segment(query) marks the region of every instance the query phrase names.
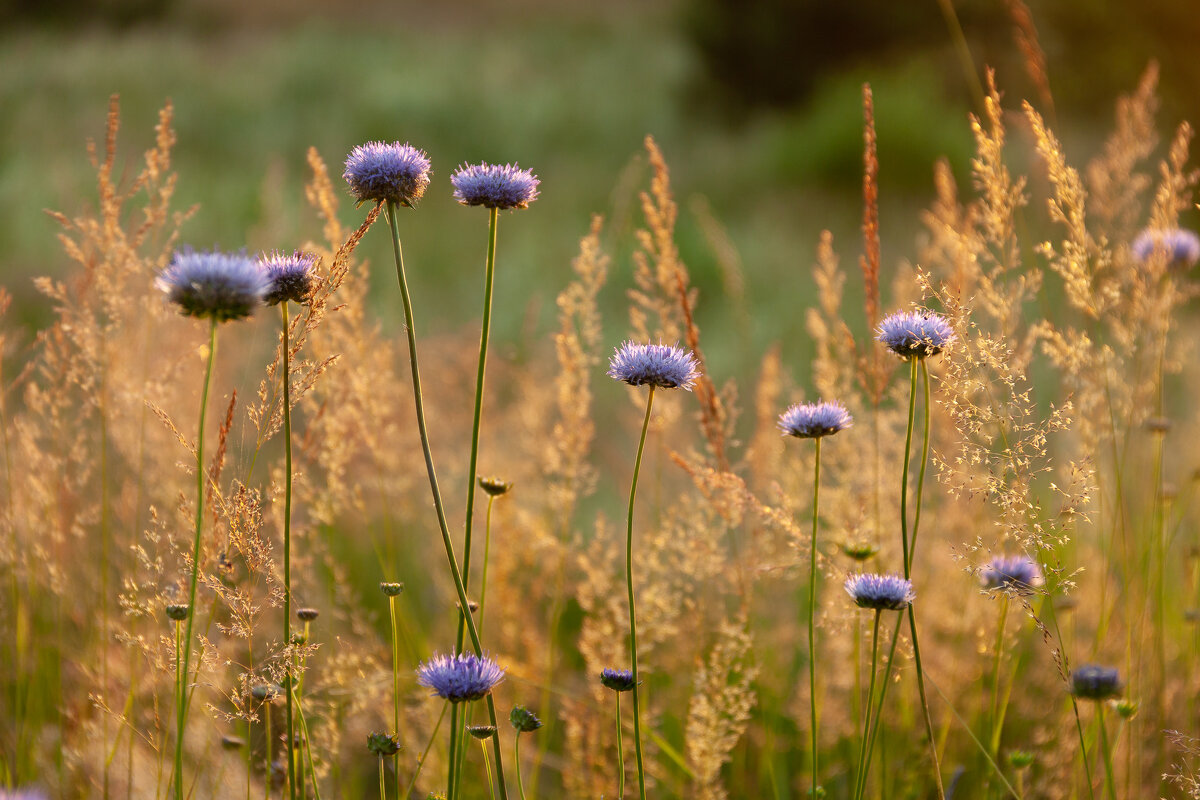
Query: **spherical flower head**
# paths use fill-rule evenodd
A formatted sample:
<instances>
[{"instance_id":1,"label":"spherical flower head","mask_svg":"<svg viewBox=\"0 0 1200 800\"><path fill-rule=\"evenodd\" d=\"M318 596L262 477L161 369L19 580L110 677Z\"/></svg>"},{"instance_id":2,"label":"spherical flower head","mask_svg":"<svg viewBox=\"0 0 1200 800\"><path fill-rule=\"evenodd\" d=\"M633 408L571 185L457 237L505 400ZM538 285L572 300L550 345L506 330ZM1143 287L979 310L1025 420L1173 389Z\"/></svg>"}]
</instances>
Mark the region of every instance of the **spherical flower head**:
<instances>
[{"instance_id":1,"label":"spherical flower head","mask_svg":"<svg viewBox=\"0 0 1200 800\"><path fill-rule=\"evenodd\" d=\"M600 675L600 681L602 685L618 693L631 691L635 688L635 684L631 670L620 670L605 668Z\"/></svg>"},{"instance_id":2,"label":"spherical flower head","mask_svg":"<svg viewBox=\"0 0 1200 800\"><path fill-rule=\"evenodd\" d=\"M217 251L198 252L189 247L175 253L169 265L156 279L155 284L187 316L212 319L220 322L248 317L261 304L271 285L265 273L254 260L241 253L224 253Z\"/></svg>"},{"instance_id":3,"label":"spherical flower head","mask_svg":"<svg viewBox=\"0 0 1200 800\"><path fill-rule=\"evenodd\" d=\"M468 733L477 740L485 740L491 738L496 732L496 727L491 725L469 725L467 728Z\"/></svg>"},{"instance_id":4,"label":"spherical flower head","mask_svg":"<svg viewBox=\"0 0 1200 800\"><path fill-rule=\"evenodd\" d=\"M262 301L269 306L289 301L300 303L306 302L311 294L316 280L315 269L316 259L314 255L297 251L289 255L277 251L261 257L259 261L260 266L266 273L271 285Z\"/></svg>"},{"instance_id":5,"label":"spherical flower head","mask_svg":"<svg viewBox=\"0 0 1200 800\"><path fill-rule=\"evenodd\" d=\"M358 203L369 201L391 201L406 207L414 206L422 197L430 181L430 161L426 153L407 144L372 141L355 147L346 159L343 176Z\"/></svg>"},{"instance_id":6,"label":"spherical flower head","mask_svg":"<svg viewBox=\"0 0 1200 800\"><path fill-rule=\"evenodd\" d=\"M488 695L496 685L502 681L505 675L504 670L488 657L478 657L472 653L452 655L435 655L418 667L418 684L432 689L434 694L453 703L476 700Z\"/></svg>"},{"instance_id":7,"label":"spherical flower head","mask_svg":"<svg viewBox=\"0 0 1200 800\"><path fill-rule=\"evenodd\" d=\"M839 402L823 402L791 405L779 418L778 425L783 434L801 438L818 438L833 434L852 426L853 421L851 416Z\"/></svg>"},{"instance_id":8,"label":"spherical flower head","mask_svg":"<svg viewBox=\"0 0 1200 800\"><path fill-rule=\"evenodd\" d=\"M1100 701L1117 696L1120 692L1123 686L1117 669L1090 664L1081 666L1071 673L1071 692L1076 698Z\"/></svg>"},{"instance_id":9,"label":"spherical flower head","mask_svg":"<svg viewBox=\"0 0 1200 800\"><path fill-rule=\"evenodd\" d=\"M540 180L529 170L521 170L517 164L494 165L482 163L476 165L461 165L450 178L454 188L453 196L459 203L469 206L482 206L492 209L524 209L538 197Z\"/></svg>"},{"instance_id":10,"label":"spherical flower head","mask_svg":"<svg viewBox=\"0 0 1200 800\"><path fill-rule=\"evenodd\" d=\"M647 385L662 388L681 388L691 391L700 374L698 363L694 355L689 351L678 347L659 344L638 344L628 341L614 351L607 374L611 377L634 386Z\"/></svg>"},{"instance_id":11,"label":"spherical flower head","mask_svg":"<svg viewBox=\"0 0 1200 800\"><path fill-rule=\"evenodd\" d=\"M859 607L880 610L904 610L914 601L915 595L910 581L899 576L868 573L850 575L844 583L845 589Z\"/></svg>"},{"instance_id":12,"label":"spherical flower head","mask_svg":"<svg viewBox=\"0 0 1200 800\"><path fill-rule=\"evenodd\" d=\"M384 595L388 597L395 597L402 593L404 589L404 584L401 582L380 582L380 588Z\"/></svg>"},{"instance_id":13,"label":"spherical flower head","mask_svg":"<svg viewBox=\"0 0 1200 800\"><path fill-rule=\"evenodd\" d=\"M1044 583L1043 574L1038 564L1024 555L1010 556L996 556L983 571L981 577L982 587L990 591L999 590L1011 591L1025 596Z\"/></svg>"},{"instance_id":14,"label":"spherical flower head","mask_svg":"<svg viewBox=\"0 0 1200 800\"><path fill-rule=\"evenodd\" d=\"M513 708L510 713L510 722L514 728L518 733L533 732L540 728L543 724L537 716L523 706L519 705Z\"/></svg>"},{"instance_id":15,"label":"spherical flower head","mask_svg":"<svg viewBox=\"0 0 1200 800\"><path fill-rule=\"evenodd\" d=\"M190 606L187 604L172 603L166 605L165 609L167 617L171 620L177 622L186 620L190 612Z\"/></svg>"},{"instance_id":16,"label":"spherical flower head","mask_svg":"<svg viewBox=\"0 0 1200 800\"><path fill-rule=\"evenodd\" d=\"M488 496L495 497L502 496L511 490L514 484L513 483L494 476L479 476L477 479L479 485Z\"/></svg>"},{"instance_id":17,"label":"spherical flower head","mask_svg":"<svg viewBox=\"0 0 1200 800\"><path fill-rule=\"evenodd\" d=\"M369 751L381 757L387 757L396 754L401 748L398 737L384 732L375 732L368 735L367 740L367 746Z\"/></svg>"},{"instance_id":18,"label":"spherical flower head","mask_svg":"<svg viewBox=\"0 0 1200 800\"><path fill-rule=\"evenodd\" d=\"M296 613L298 619L305 622L311 622L316 620L319 616L319 610L315 608L304 607L297 610Z\"/></svg>"},{"instance_id":19,"label":"spherical flower head","mask_svg":"<svg viewBox=\"0 0 1200 800\"><path fill-rule=\"evenodd\" d=\"M956 338L950 323L943 316L930 312L897 312L886 317L881 321L876 338L901 358L921 358L939 353Z\"/></svg>"},{"instance_id":20,"label":"spherical flower head","mask_svg":"<svg viewBox=\"0 0 1200 800\"><path fill-rule=\"evenodd\" d=\"M1200 236L1190 230L1182 229L1147 229L1138 235L1132 244L1131 249L1136 259L1143 264L1150 262L1157 253L1160 258L1165 256L1166 264L1172 267L1190 267L1200 260Z\"/></svg>"}]
</instances>

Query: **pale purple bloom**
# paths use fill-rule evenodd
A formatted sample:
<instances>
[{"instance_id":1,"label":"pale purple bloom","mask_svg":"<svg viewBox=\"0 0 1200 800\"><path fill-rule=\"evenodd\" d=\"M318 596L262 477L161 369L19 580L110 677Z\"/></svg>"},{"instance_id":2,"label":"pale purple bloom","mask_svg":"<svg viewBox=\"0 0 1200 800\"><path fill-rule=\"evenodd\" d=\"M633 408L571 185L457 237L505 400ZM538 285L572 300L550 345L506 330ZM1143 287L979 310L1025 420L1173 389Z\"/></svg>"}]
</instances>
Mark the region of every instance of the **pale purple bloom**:
<instances>
[{"instance_id":1,"label":"pale purple bloom","mask_svg":"<svg viewBox=\"0 0 1200 800\"><path fill-rule=\"evenodd\" d=\"M347 158L343 175L357 201L391 201L403 206L413 206L421 199L430 181L430 161L425 152L406 144L372 141L354 148Z\"/></svg>"},{"instance_id":2,"label":"pale purple bloom","mask_svg":"<svg viewBox=\"0 0 1200 800\"><path fill-rule=\"evenodd\" d=\"M256 307L260 305L270 286L269 280L255 260L241 253L228 254L217 251L198 252L189 247L175 253L169 265L156 279L155 285L166 294L169 300L179 306L184 315L221 321L240 319L249 316Z\"/></svg>"},{"instance_id":3,"label":"pale purple bloom","mask_svg":"<svg viewBox=\"0 0 1200 800\"><path fill-rule=\"evenodd\" d=\"M265 270L271 286L263 300L266 305L274 305L288 301L302 303L308 300L314 286L316 257L310 254L297 251L289 255L277 251L259 258L260 267Z\"/></svg>"},{"instance_id":4,"label":"pale purple bloom","mask_svg":"<svg viewBox=\"0 0 1200 800\"><path fill-rule=\"evenodd\" d=\"M1182 229L1171 229L1161 230L1148 228L1140 233L1131 245L1131 249L1136 259L1144 263L1149 261L1157 254L1165 255L1167 266L1190 266L1200 260L1200 236L1190 230Z\"/></svg>"},{"instance_id":5,"label":"pale purple bloom","mask_svg":"<svg viewBox=\"0 0 1200 800\"><path fill-rule=\"evenodd\" d=\"M540 180L529 170L523 170L516 164L496 165L481 163L477 165L461 165L450 178L454 188L454 198L463 205L502 209L524 209L538 197Z\"/></svg>"},{"instance_id":6,"label":"pale purple bloom","mask_svg":"<svg viewBox=\"0 0 1200 800\"><path fill-rule=\"evenodd\" d=\"M956 338L953 329L945 318L938 314L930 312L897 312L883 318L877 331L877 339L898 355L906 359L913 357L921 358L939 353Z\"/></svg>"},{"instance_id":7,"label":"pale purple bloom","mask_svg":"<svg viewBox=\"0 0 1200 800\"><path fill-rule=\"evenodd\" d=\"M479 657L472 653L454 655L435 655L417 668L418 684L433 689L434 694L454 703L479 699L489 694L494 687L503 680L506 672L487 656Z\"/></svg>"},{"instance_id":8,"label":"pale purple bloom","mask_svg":"<svg viewBox=\"0 0 1200 800\"><path fill-rule=\"evenodd\" d=\"M620 348L616 348L614 354L610 359L610 367L607 373L612 378L635 386L646 385L662 388L682 388L690 391L700 375L698 362L691 352L679 347L657 344L637 344L628 340Z\"/></svg>"},{"instance_id":9,"label":"pale purple bloom","mask_svg":"<svg viewBox=\"0 0 1200 800\"><path fill-rule=\"evenodd\" d=\"M1073 670L1071 674L1071 693L1080 699L1103 700L1118 695L1123 687L1117 668L1110 668L1092 664L1087 664Z\"/></svg>"},{"instance_id":10,"label":"pale purple bloom","mask_svg":"<svg viewBox=\"0 0 1200 800\"><path fill-rule=\"evenodd\" d=\"M791 405L779 418L778 425L784 434L802 438L817 438L833 434L852 426L852 417L840 402L823 402Z\"/></svg>"},{"instance_id":11,"label":"pale purple bloom","mask_svg":"<svg viewBox=\"0 0 1200 800\"><path fill-rule=\"evenodd\" d=\"M910 581L899 576L867 573L849 575L843 586L857 605L864 608L880 610L902 610L911 604L916 597Z\"/></svg>"},{"instance_id":12,"label":"pale purple bloom","mask_svg":"<svg viewBox=\"0 0 1200 800\"><path fill-rule=\"evenodd\" d=\"M981 583L986 590L1010 590L1018 594L1030 594L1034 588L1041 586L1044 582L1043 574L1037 563L1023 555L1009 557L997 555L981 573Z\"/></svg>"}]
</instances>

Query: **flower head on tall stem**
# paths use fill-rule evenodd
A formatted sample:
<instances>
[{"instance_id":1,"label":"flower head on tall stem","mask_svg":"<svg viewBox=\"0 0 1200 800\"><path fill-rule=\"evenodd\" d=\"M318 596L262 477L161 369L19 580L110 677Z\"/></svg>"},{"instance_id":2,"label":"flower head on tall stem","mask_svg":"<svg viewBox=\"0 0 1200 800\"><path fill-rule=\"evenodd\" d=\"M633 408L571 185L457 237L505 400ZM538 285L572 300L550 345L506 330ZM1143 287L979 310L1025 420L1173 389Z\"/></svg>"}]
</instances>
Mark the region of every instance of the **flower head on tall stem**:
<instances>
[{"instance_id":1,"label":"flower head on tall stem","mask_svg":"<svg viewBox=\"0 0 1200 800\"><path fill-rule=\"evenodd\" d=\"M698 362L691 352L680 347L657 344L639 344L628 341L614 351L607 374L611 377L634 386L647 385L658 388L682 388L690 391L700 375Z\"/></svg>"},{"instance_id":2,"label":"flower head on tall stem","mask_svg":"<svg viewBox=\"0 0 1200 800\"><path fill-rule=\"evenodd\" d=\"M981 575L981 581L983 588L989 591L1003 590L1022 595L1030 594L1034 589L1043 585L1044 579L1041 569L1036 562L1023 555L1015 556L996 556L984 570Z\"/></svg>"},{"instance_id":3,"label":"flower head on tall stem","mask_svg":"<svg viewBox=\"0 0 1200 800\"><path fill-rule=\"evenodd\" d=\"M799 438L817 438L834 434L852 426L853 420L851 416L840 402L821 402L816 403L796 404L788 408L779 418L778 425L783 434Z\"/></svg>"},{"instance_id":4,"label":"flower head on tall stem","mask_svg":"<svg viewBox=\"0 0 1200 800\"><path fill-rule=\"evenodd\" d=\"M415 206L423 196L429 184L431 163L426 153L406 143L372 141L354 148L345 161L344 179L359 204L368 201L384 202L388 200L407 207Z\"/></svg>"},{"instance_id":5,"label":"flower head on tall stem","mask_svg":"<svg viewBox=\"0 0 1200 800\"><path fill-rule=\"evenodd\" d=\"M636 685L631 670L623 670L606 668L601 671L599 679L602 685L618 693L632 691Z\"/></svg>"},{"instance_id":6,"label":"flower head on tall stem","mask_svg":"<svg viewBox=\"0 0 1200 800\"><path fill-rule=\"evenodd\" d=\"M418 667L418 684L432 689L434 694L453 703L476 700L487 696L497 684L503 680L505 671L487 656L477 657L473 652L454 655L435 655Z\"/></svg>"},{"instance_id":7,"label":"flower head on tall stem","mask_svg":"<svg viewBox=\"0 0 1200 800\"><path fill-rule=\"evenodd\" d=\"M220 322L248 317L261 304L270 287L270 281L254 260L242 253L224 253L216 250L200 252L187 247L175 252L168 266L156 279L155 284L187 316L210 319Z\"/></svg>"},{"instance_id":8,"label":"flower head on tall stem","mask_svg":"<svg viewBox=\"0 0 1200 800\"><path fill-rule=\"evenodd\" d=\"M886 317L880 322L876 338L897 355L904 359L921 358L939 353L955 339L953 328L945 318L933 312L896 312Z\"/></svg>"},{"instance_id":9,"label":"flower head on tall stem","mask_svg":"<svg viewBox=\"0 0 1200 800\"><path fill-rule=\"evenodd\" d=\"M844 588L859 607L880 610L903 610L911 604L915 597L911 581L898 576L869 573L853 574L845 580Z\"/></svg>"},{"instance_id":10,"label":"flower head on tall stem","mask_svg":"<svg viewBox=\"0 0 1200 800\"><path fill-rule=\"evenodd\" d=\"M1118 696L1123 688L1118 669L1091 664L1083 665L1072 671L1070 692L1077 698L1098 701Z\"/></svg>"},{"instance_id":11,"label":"flower head on tall stem","mask_svg":"<svg viewBox=\"0 0 1200 800\"><path fill-rule=\"evenodd\" d=\"M269 288L262 301L269 306L289 301L302 304L308 300L313 290L316 280L315 269L316 259L314 255L297 251L289 255L278 251L260 257L259 262L260 268L264 270L270 282Z\"/></svg>"},{"instance_id":12,"label":"flower head on tall stem","mask_svg":"<svg viewBox=\"0 0 1200 800\"><path fill-rule=\"evenodd\" d=\"M1165 257L1167 266L1176 267L1190 267L1200 260L1200 237L1192 231L1184 229L1157 229L1147 228L1138 235L1130 246L1135 259L1144 264L1150 262L1157 254L1160 258Z\"/></svg>"},{"instance_id":13,"label":"flower head on tall stem","mask_svg":"<svg viewBox=\"0 0 1200 800\"><path fill-rule=\"evenodd\" d=\"M516 164L497 165L482 163L475 165L461 165L450 178L454 188L453 196L459 203L469 206L483 206L490 209L510 210L527 208L539 195L538 188L540 181L530 170L523 170Z\"/></svg>"}]
</instances>

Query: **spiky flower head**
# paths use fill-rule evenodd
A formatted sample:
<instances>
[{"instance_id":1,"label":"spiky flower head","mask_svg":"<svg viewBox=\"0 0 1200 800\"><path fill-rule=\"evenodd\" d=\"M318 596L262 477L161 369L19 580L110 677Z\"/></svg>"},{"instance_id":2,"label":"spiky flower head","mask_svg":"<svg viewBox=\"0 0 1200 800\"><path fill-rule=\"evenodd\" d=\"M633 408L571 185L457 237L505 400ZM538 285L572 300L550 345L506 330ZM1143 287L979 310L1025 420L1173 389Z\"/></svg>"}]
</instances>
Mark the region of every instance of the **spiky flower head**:
<instances>
[{"instance_id":1,"label":"spiky flower head","mask_svg":"<svg viewBox=\"0 0 1200 800\"><path fill-rule=\"evenodd\" d=\"M611 377L634 386L647 385L662 388L682 388L690 391L700 375L698 362L691 352L680 347L657 344L638 344L627 340L620 348L615 348L607 374Z\"/></svg>"},{"instance_id":2,"label":"spiky flower head","mask_svg":"<svg viewBox=\"0 0 1200 800\"><path fill-rule=\"evenodd\" d=\"M316 279L315 270L316 256L298 251L289 255L278 251L261 256L258 263L265 272L271 284L262 302L269 306L288 301L303 303L308 300L313 290Z\"/></svg>"},{"instance_id":3,"label":"spiky flower head","mask_svg":"<svg viewBox=\"0 0 1200 800\"><path fill-rule=\"evenodd\" d=\"M1110 668L1092 664L1086 664L1071 672L1071 693L1078 698L1098 701L1118 696L1123 686L1117 668Z\"/></svg>"},{"instance_id":4,"label":"spiky flower head","mask_svg":"<svg viewBox=\"0 0 1200 800\"><path fill-rule=\"evenodd\" d=\"M540 728L543 724L537 716L523 706L517 705L511 710L509 719L511 724L518 733L531 732L535 731Z\"/></svg>"},{"instance_id":5,"label":"spiky flower head","mask_svg":"<svg viewBox=\"0 0 1200 800\"><path fill-rule=\"evenodd\" d=\"M982 572L981 581L983 588L990 591L999 590L1011 591L1021 595L1029 594L1044 583L1042 571L1038 564L1024 555L996 556Z\"/></svg>"},{"instance_id":6,"label":"spiky flower head","mask_svg":"<svg viewBox=\"0 0 1200 800\"><path fill-rule=\"evenodd\" d=\"M412 207L421 199L430 181L430 161L426 153L406 143L372 141L354 148L345 161L345 169L343 176L359 204L368 201L391 201L403 206Z\"/></svg>"},{"instance_id":7,"label":"spiky flower head","mask_svg":"<svg viewBox=\"0 0 1200 800\"><path fill-rule=\"evenodd\" d=\"M876 338L901 358L921 358L939 353L956 338L953 329L945 318L933 312L896 312L886 317L880 322Z\"/></svg>"},{"instance_id":8,"label":"spiky flower head","mask_svg":"<svg viewBox=\"0 0 1200 800\"><path fill-rule=\"evenodd\" d=\"M314 608L305 607L303 608L299 608L296 612L298 619L305 622L310 622L316 620L319 616L319 610Z\"/></svg>"},{"instance_id":9,"label":"spiky flower head","mask_svg":"<svg viewBox=\"0 0 1200 800\"><path fill-rule=\"evenodd\" d=\"M401 582L380 582L380 588L384 595L388 597L395 597L402 593L404 589L404 584Z\"/></svg>"},{"instance_id":10,"label":"spiky flower head","mask_svg":"<svg viewBox=\"0 0 1200 800\"><path fill-rule=\"evenodd\" d=\"M367 746L369 751L376 754L381 757L387 757L396 754L401 748L397 735L388 734L384 732L373 732L367 736Z\"/></svg>"},{"instance_id":11,"label":"spiky flower head","mask_svg":"<svg viewBox=\"0 0 1200 800\"><path fill-rule=\"evenodd\" d=\"M187 619L191 607L187 604L172 603L166 605L165 609L167 617L171 620L178 622Z\"/></svg>"},{"instance_id":12,"label":"spiky flower head","mask_svg":"<svg viewBox=\"0 0 1200 800\"><path fill-rule=\"evenodd\" d=\"M869 542L864 541L844 542L841 547L844 554L853 560L861 562L869 559L876 555L879 551L879 547Z\"/></svg>"},{"instance_id":13,"label":"spiky flower head","mask_svg":"<svg viewBox=\"0 0 1200 800\"><path fill-rule=\"evenodd\" d=\"M916 597L910 581L899 576L868 573L849 575L844 584L844 588L859 607L879 610L902 610L910 605Z\"/></svg>"},{"instance_id":14,"label":"spiky flower head","mask_svg":"<svg viewBox=\"0 0 1200 800\"><path fill-rule=\"evenodd\" d=\"M479 657L472 653L453 655L435 655L418 667L418 684L432 689L434 694L453 703L476 700L488 695L497 684L503 680L505 671L487 656Z\"/></svg>"},{"instance_id":15,"label":"spiky flower head","mask_svg":"<svg viewBox=\"0 0 1200 800\"><path fill-rule=\"evenodd\" d=\"M502 209L524 209L537 198L540 181L530 170L523 170L516 164L496 165L482 163L475 165L462 165L450 176L454 189L453 197L462 205Z\"/></svg>"},{"instance_id":16,"label":"spiky flower head","mask_svg":"<svg viewBox=\"0 0 1200 800\"><path fill-rule=\"evenodd\" d=\"M201 252L185 248L175 252L168 266L156 279L155 284L187 316L212 319L220 322L247 317L261 304L270 286L268 278L255 261L242 253L224 253L216 250Z\"/></svg>"},{"instance_id":17,"label":"spiky flower head","mask_svg":"<svg viewBox=\"0 0 1200 800\"><path fill-rule=\"evenodd\" d=\"M801 438L818 438L834 434L853 425L852 417L841 403L821 401L817 403L795 404L789 407L779 418L778 425L783 434Z\"/></svg>"},{"instance_id":18,"label":"spiky flower head","mask_svg":"<svg viewBox=\"0 0 1200 800\"><path fill-rule=\"evenodd\" d=\"M469 734L478 740L485 740L491 738L496 732L496 727L491 725L470 725L466 727Z\"/></svg>"},{"instance_id":19,"label":"spiky flower head","mask_svg":"<svg viewBox=\"0 0 1200 800\"><path fill-rule=\"evenodd\" d=\"M1200 260L1200 239L1195 232L1184 229L1153 229L1147 228L1137 236L1131 246L1131 250L1138 261L1144 264L1150 262L1154 257L1165 258L1168 267L1190 267Z\"/></svg>"},{"instance_id":20,"label":"spiky flower head","mask_svg":"<svg viewBox=\"0 0 1200 800\"><path fill-rule=\"evenodd\" d=\"M505 494L511 490L514 484L511 482L505 481L498 477L492 476L478 476L477 480L479 485L488 496L497 497Z\"/></svg>"},{"instance_id":21,"label":"spiky flower head","mask_svg":"<svg viewBox=\"0 0 1200 800\"><path fill-rule=\"evenodd\" d=\"M616 692L625 692L632 691L636 686L631 670L620 670L605 668L600 675L600 681L602 685Z\"/></svg>"}]
</instances>

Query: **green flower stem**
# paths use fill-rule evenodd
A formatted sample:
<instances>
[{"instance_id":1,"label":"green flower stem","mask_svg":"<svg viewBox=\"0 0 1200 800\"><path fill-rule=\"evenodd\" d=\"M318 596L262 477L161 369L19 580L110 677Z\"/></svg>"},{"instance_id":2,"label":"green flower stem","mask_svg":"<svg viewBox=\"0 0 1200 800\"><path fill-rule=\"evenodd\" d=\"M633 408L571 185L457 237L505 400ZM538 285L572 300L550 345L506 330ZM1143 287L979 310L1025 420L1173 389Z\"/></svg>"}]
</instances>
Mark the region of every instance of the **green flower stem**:
<instances>
[{"instance_id":1,"label":"green flower stem","mask_svg":"<svg viewBox=\"0 0 1200 800\"><path fill-rule=\"evenodd\" d=\"M631 486L627 519L627 557L626 570L630 625L630 650L632 666L635 748L639 785L640 800L646 800L645 777L640 722L640 685L638 665L635 600L633 577L633 529L634 509L637 486L656 387L650 384L645 416L641 431Z\"/></svg>"},{"instance_id":2,"label":"green flower stem","mask_svg":"<svg viewBox=\"0 0 1200 800\"><path fill-rule=\"evenodd\" d=\"M181 689L177 704L177 722L174 770L175 800L183 800L183 748L186 729L187 703L186 684L189 672L193 623L196 613L196 600L204 507L204 461L203 457L205 421L210 387L217 346L217 321L215 317L210 320L209 345L200 410L196 448L196 472L197 494L195 514L194 536L189 595L189 609L183 649L183 667L180 674Z\"/></svg>"},{"instance_id":3,"label":"green flower stem","mask_svg":"<svg viewBox=\"0 0 1200 800\"><path fill-rule=\"evenodd\" d=\"M862 735L860 740L859 767L853 798L859 800L866 782L867 746L867 731L870 726L869 714L873 698L876 678L878 654L878 638L882 609L876 609L873 622L872 639L871 672L867 697L864 708L864 717L861 724Z\"/></svg>"},{"instance_id":4,"label":"green flower stem","mask_svg":"<svg viewBox=\"0 0 1200 800\"><path fill-rule=\"evenodd\" d=\"M865 792L866 784L866 777L869 773L870 765L875 747L876 738L879 732L883 709L890 684L890 677L899 639L899 630L903 620L903 613L899 613L897 617L896 625L893 631L892 641L885 667L882 683L880 687L880 694L869 729L866 753L866 762L861 771L863 778L862 792ZM869 705L866 712L870 713Z\"/></svg>"},{"instance_id":5,"label":"green flower stem","mask_svg":"<svg viewBox=\"0 0 1200 800\"><path fill-rule=\"evenodd\" d=\"M923 378L924 402L924 425L921 457L915 496L915 506L914 517L908 549L908 562L907 569L911 570L912 563L915 553L915 545L921 518L923 490L930 446L931 416L930 411L930 381L928 369L924 359L920 359L920 367Z\"/></svg>"},{"instance_id":6,"label":"green flower stem","mask_svg":"<svg viewBox=\"0 0 1200 800\"><path fill-rule=\"evenodd\" d=\"M625 771L623 751L623 742L620 703L621 692L615 692L616 700L616 730L617 752L618 774L618 791L617 796L618 800L622 800L624 796L625 780Z\"/></svg>"},{"instance_id":7,"label":"green flower stem","mask_svg":"<svg viewBox=\"0 0 1200 800\"><path fill-rule=\"evenodd\" d=\"M418 762L417 767L403 795L406 798L410 797L413 789L421 771L442 723L444 720L447 707L451 704L445 701L441 712L424 750Z\"/></svg>"},{"instance_id":8,"label":"green flower stem","mask_svg":"<svg viewBox=\"0 0 1200 800\"><path fill-rule=\"evenodd\" d=\"M460 738L458 728L465 723L465 711L461 722L458 713L457 703L451 703L451 727L449 740L448 755L447 792L446 796L447 800L454 800L457 787L458 770L457 766L459 762L456 756Z\"/></svg>"},{"instance_id":9,"label":"green flower stem","mask_svg":"<svg viewBox=\"0 0 1200 800\"><path fill-rule=\"evenodd\" d=\"M1110 800L1116 800L1114 775L1111 750L1108 740L1104 712L1104 701L1096 702L1100 738L1100 742L1104 763L1107 793Z\"/></svg>"},{"instance_id":10,"label":"green flower stem","mask_svg":"<svg viewBox=\"0 0 1200 800\"><path fill-rule=\"evenodd\" d=\"M383 755L379 755L378 760L378 771L380 795L380 800L386 800L385 793L385 782L384 759Z\"/></svg>"},{"instance_id":11,"label":"green flower stem","mask_svg":"<svg viewBox=\"0 0 1200 800\"><path fill-rule=\"evenodd\" d=\"M264 772L264 799L269 800L271 794L270 790L271 786L272 742L270 696L260 705L263 712L265 725Z\"/></svg>"},{"instance_id":12,"label":"green flower stem","mask_svg":"<svg viewBox=\"0 0 1200 800\"><path fill-rule=\"evenodd\" d=\"M514 758L517 781L521 800L526 800L521 776L521 772L519 754L520 731L519 730L514 738Z\"/></svg>"},{"instance_id":13,"label":"green flower stem","mask_svg":"<svg viewBox=\"0 0 1200 800\"><path fill-rule=\"evenodd\" d=\"M304 663L302 662L301 674L296 691L296 714L300 724L303 739L305 754L305 760L307 761L309 778L312 786L315 800L320 800L320 795L315 764L312 756L311 739L303 710L300 691L303 685L303 669ZM304 780L300 780L299 784L303 795ZM308 638L308 623L305 624L306 642ZM304 775L302 762L300 775Z\"/></svg>"},{"instance_id":14,"label":"green flower stem","mask_svg":"<svg viewBox=\"0 0 1200 800\"><path fill-rule=\"evenodd\" d=\"M999 699L1000 693L1000 675L1004 637L1010 601L1006 593L1001 599L1001 608L994 649L995 653L994 657L992 675L991 722L992 729L989 744L990 754L993 759L998 758L1003 722L1003 716L1001 715Z\"/></svg>"},{"instance_id":15,"label":"green flower stem","mask_svg":"<svg viewBox=\"0 0 1200 800\"><path fill-rule=\"evenodd\" d=\"M490 763L490 757L487 748L486 742L482 741L480 743L485 767L485 771L491 798L495 800L495 790Z\"/></svg>"},{"instance_id":16,"label":"green flower stem","mask_svg":"<svg viewBox=\"0 0 1200 800\"><path fill-rule=\"evenodd\" d=\"M284 563L284 642L287 654L285 678L288 688L286 701L287 744L289 796L290 800L297 800L296 764L294 743L293 694L291 687L293 676L291 649L291 579L290 575L292 486L293 480L290 399L290 353L288 300L281 302L283 370L282 374L283 394L283 414L285 457Z\"/></svg>"},{"instance_id":17,"label":"green flower stem","mask_svg":"<svg viewBox=\"0 0 1200 800\"><path fill-rule=\"evenodd\" d=\"M410 365L418 427L428 476L446 556L461 608L465 609L469 607L466 591L454 552L432 455L425 418L423 397L421 389L412 307L404 271L403 259L396 219L396 205L394 201L387 201L387 215L390 226L398 280L400 286L409 348ZM494 753L501 800L508 800L504 776L498 733L494 740ZM483 657L483 649L472 616L468 612L459 618L464 619L476 656ZM494 701L490 693L486 698L490 724L498 728Z\"/></svg>"},{"instance_id":18,"label":"green flower stem","mask_svg":"<svg viewBox=\"0 0 1200 800\"><path fill-rule=\"evenodd\" d=\"M400 683L399 670L399 644L396 609L395 604L395 596L388 596L391 631L394 713L394 732L398 737L400 729L400 696L399 687ZM396 784L396 794L397 800L400 798L399 778L399 751L394 756L397 779Z\"/></svg>"},{"instance_id":19,"label":"green flower stem","mask_svg":"<svg viewBox=\"0 0 1200 800\"><path fill-rule=\"evenodd\" d=\"M817 535L819 510L820 458L822 437L817 436L815 440L815 449L812 524L810 555L810 567L808 601L808 628L810 703L812 786L811 792L814 799L818 797L818 723L816 673L817 655L815 641L816 587L817 577Z\"/></svg>"}]
</instances>

